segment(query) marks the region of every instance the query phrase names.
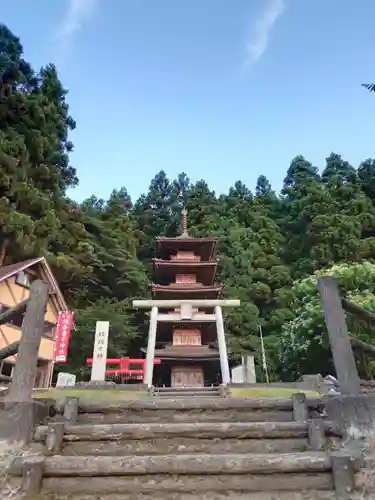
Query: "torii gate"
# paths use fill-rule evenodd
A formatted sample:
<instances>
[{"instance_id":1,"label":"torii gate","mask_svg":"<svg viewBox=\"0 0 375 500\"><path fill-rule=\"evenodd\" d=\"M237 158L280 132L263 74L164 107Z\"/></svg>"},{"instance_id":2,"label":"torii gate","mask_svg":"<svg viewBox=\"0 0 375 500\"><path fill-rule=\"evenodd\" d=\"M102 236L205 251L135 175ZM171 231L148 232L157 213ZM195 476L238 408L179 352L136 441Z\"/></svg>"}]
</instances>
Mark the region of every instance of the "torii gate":
<instances>
[{"instance_id":1,"label":"torii gate","mask_svg":"<svg viewBox=\"0 0 375 500\"><path fill-rule=\"evenodd\" d=\"M228 385L230 382L230 371L226 344L222 311L222 307L240 307L240 300L201 299L181 300L133 300L133 307L140 309L151 309L146 361L145 374L144 382L148 387L152 386L156 339L157 325L158 321L169 322L174 322L184 320L207 321L213 321L216 323L217 335L223 385ZM197 312L193 312L193 308L214 308L215 314L204 314ZM159 309L176 309L180 309L173 314L165 314L159 313Z\"/></svg>"}]
</instances>

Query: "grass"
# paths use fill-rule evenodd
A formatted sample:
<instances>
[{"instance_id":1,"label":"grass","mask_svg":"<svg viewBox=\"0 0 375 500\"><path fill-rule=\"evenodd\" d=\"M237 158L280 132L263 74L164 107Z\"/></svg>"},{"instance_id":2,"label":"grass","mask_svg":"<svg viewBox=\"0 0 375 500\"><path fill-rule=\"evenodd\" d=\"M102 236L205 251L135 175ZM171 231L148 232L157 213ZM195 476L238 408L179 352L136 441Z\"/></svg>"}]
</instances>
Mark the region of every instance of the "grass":
<instances>
[{"instance_id":1,"label":"grass","mask_svg":"<svg viewBox=\"0 0 375 500\"><path fill-rule=\"evenodd\" d=\"M233 397L248 398L254 397L258 398L262 397L267 398L291 398L294 393L300 392L304 392L307 397L319 397L319 393L314 391L303 391L299 389L286 388L272 387L249 387L247 388L231 388L231 393Z\"/></svg>"},{"instance_id":2,"label":"grass","mask_svg":"<svg viewBox=\"0 0 375 500\"><path fill-rule=\"evenodd\" d=\"M62 401L67 397L77 397L84 401L93 403L96 402L112 402L132 400L137 400L145 396L147 393L143 391L136 391L138 390L130 391L120 390L102 389L93 390L87 389L52 389L48 391L35 393L33 398L51 398L57 401Z\"/></svg>"}]
</instances>

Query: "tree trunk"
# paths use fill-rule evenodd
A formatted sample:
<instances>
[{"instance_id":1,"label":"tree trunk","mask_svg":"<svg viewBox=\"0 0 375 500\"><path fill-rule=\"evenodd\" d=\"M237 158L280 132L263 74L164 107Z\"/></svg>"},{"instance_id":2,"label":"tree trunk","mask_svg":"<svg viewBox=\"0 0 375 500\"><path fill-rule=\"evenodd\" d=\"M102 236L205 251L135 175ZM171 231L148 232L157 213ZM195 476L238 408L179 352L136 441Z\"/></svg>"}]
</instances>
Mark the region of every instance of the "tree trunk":
<instances>
[{"instance_id":1,"label":"tree trunk","mask_svg":"<svg viewBox=\"0 0 375 500\"><path fill-rule=\"evenodd\" d=\"M0 266L3 266L6 256L7 249L8 247L10 242L9 238L5 237L2 242L0 254Z\"/></svg>"},{"instance_id":2,"label":"tree trunk","mask_svg":"<svg viewBox=\"0 0 375 500\"><path fill-rule=\"evenodd\" d=\"M9 402L23 402L31 399L37 368L38 353L43 332L44 320L48 299L48 284L40 280L36 280L31 284L30 291L30 297L22 325L22 334L19 347L16 365L14 371L10 388L5 400Z\"/></svg>"}]
</instances>

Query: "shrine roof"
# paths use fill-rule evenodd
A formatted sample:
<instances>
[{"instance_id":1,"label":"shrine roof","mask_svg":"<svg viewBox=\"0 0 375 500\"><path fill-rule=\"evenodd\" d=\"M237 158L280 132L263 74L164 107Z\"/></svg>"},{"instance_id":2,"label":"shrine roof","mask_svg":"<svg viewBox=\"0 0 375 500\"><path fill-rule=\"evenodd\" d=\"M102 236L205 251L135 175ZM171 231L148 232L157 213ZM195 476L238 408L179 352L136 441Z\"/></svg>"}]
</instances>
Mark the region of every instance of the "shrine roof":
<instances>
[{"instance_id":1,"label":"shrine roof","mask_svg":"<svg viewBox=\"0 0 375 500\"><path fill-rule=\"evenodd\" d=\"M168 260L156 258L153 258L154 266L174 267L176 266L185 267L189 267L193 268L195 267L218 266L218 260L200 261L199 260L187 259L183 260L183 259Z\"/></svg>"},{"instance_id":2,"label":"shrine roof","mask_svg":"<svg viewBox=\"0 0 375 500\"><path fill-rule=\"evenodd\" d=\"M176 274L188 274L193 273L196 277L197 281L201 282L205 285L210 286L214 284L218 260L206 261L184 260L171 260L153 259L155 281L161 282L162 283L168 281L168 282L175 281Z\"/></svg>"},{"instance_id":3,"label":"shrine roof","mask_svg":"<svg viewBox=\"0 0 375 500\"><path fill-rule=\"evenodd\" d=\"M166 360L167 359L171 360L178 359L219 359L219 353L217 349L210 348L209 346L169 346L164 348L155 350L155 357ZM147 352L147 348L142 348L142 352Z\"/></svg>"},{"instance_id":4,"label":"shrine roof","mask_svg":"<svg viewBox=\"0 0 375 500\"><path fill-rule=\"evenodd\" d=\"M158 254L162 254L167 255L179 251L195 251L200 254L203 260L210 260L214 255L217 242L217 237L211 237L195 238L185 234L179 235L181 236L171 238L169 237L157 237L156 240Z\"/></svg>"},{"instance_id":5,"label":"shrine roof","mask_svg":"<svg viewBox=\"0 0 375 500\"><path fill-rule=\"evenodd\" d=\"M174 283L169 285L164 285L152 284L152 289L153 295L161 299L166 298L173 298L174 295L181 299L181 295L185 295L187 299L192 299L196 298L201 299L205 299L218 298L223 288L223 285L203 286L205 285L189 284L184 283L178 284Z\"/></svg>"}]
</instances>

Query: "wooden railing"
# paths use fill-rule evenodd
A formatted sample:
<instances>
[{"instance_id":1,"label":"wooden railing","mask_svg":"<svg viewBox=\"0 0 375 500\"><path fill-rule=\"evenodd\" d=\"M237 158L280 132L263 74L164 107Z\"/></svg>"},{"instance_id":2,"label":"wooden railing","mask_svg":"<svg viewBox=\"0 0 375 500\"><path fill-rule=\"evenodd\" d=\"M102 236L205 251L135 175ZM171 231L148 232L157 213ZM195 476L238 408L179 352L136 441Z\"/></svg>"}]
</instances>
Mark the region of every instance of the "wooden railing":
<instances>
[{"instance_id":1,"label":"wooden railing","mask_svg":"<svg viewBox=\"0 0 375 500\"><path fill-rule=\"evenodd\" d=\"M318 279L318 286L324 312L325 320L337 376L341 392L349 394L357 394L361 392L361 386L364 387L363 381L360 381L354 357L353 348L354 347L363 351L370 356L375 357L375 347L351 336L348 331L345 315L345 311L356 316L362 320L375 325L375 314L344 298L340 297L339 287L336 279L330 276L325 276Z\"/></svg>"}]
</instances>

